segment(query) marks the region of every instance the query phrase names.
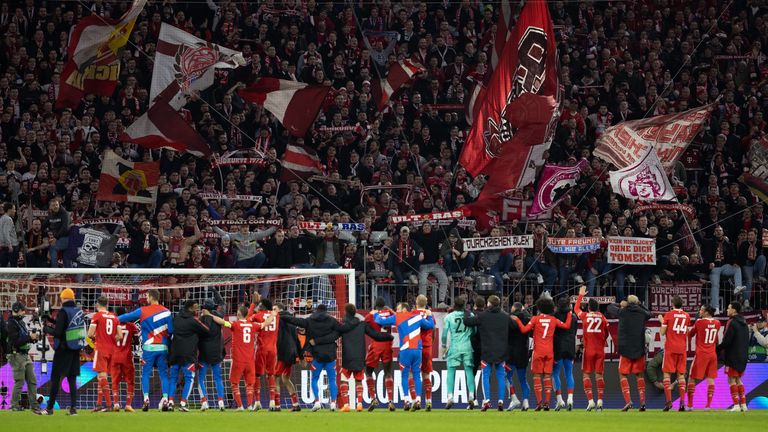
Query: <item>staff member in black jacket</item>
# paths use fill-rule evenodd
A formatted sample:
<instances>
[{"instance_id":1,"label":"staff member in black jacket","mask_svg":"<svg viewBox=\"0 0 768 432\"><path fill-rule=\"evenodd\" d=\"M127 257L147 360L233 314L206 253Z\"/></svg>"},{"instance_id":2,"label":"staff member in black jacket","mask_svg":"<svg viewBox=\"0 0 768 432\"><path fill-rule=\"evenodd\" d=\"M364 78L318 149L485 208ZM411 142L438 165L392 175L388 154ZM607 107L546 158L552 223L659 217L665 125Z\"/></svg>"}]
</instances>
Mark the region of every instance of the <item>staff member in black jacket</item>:
<instances>
[{"instance_id":1,"label":"staff member in black jacket","mask_svg":"<svg viewBox=\"0 0 768 432\"><path fill-rule=\"evenodd\" d=\"M490 375L493 368L497 381L497 407L499 411L503 410L503 401L505 393L506 377L504 362L508 354L508 334L513 323L508 314L502 311L500 307L501 300L498 296L493 295L488 298L488 309L472 317L465 310L464 322L466 326L478 326L481 344L481 360L484 365L482 372L483 389L485 399L483 403L482 411L487 411L490 407Z\"/></svg>"},{"instance_id":2,"label":"staff member in black jacket","mask_svg":"<svg viewBox=\"0 0 768 432\"><path fill-rule=\"evenodd\" d=\"M286 310L285 305L281 303L276 303L272 309L278 313L280 324L278 327L277 350L277 364L275 368L276 384L277 386L276 391L278 396L281 391L281 386L287 390L291 400L292 406L291 411L296 412L301 410L298 400L298 396L294 385L290 379L292 367L299 355L299 351L300 343L298 339L296 326L282 320L286 316L293 316L290 312ZM278 403L275 408L276 412L280 410L280 404Z\"/></svg>"},{"instance_id":3,"label":"staff member in black jacket","mask_svg":"<svg viewBox=\"0 0 768 432\"><path fill-rule=\"evenodd\" d=\"M60 294L62 306L57 315L54 328L46 327L45 332L53 336L55 350L51 374L51 386L46 411L46 415L53 415L56 401L62 377L66 377L69 385L70 401L69 415L77 415L76 407L77 403L77 390L76 379L80 372L80 351L85 345L86 330L83 311L75 302L75 295L73 289L65 288Z\"/></svg>"},{"instance_id":4,"label":"staff member in black jacket","mask_svg":"<svg viewBox=\"0 0 768 432\"><path fill-rule=\"evenodd\" d=\"M637 296L631 295L619 304L612 304L608 306L607 315L619 318L618 336L618 353L620 354L619 371L622 391L626 404L623 411L628 411L632 406L629 389L628 374L635 374L638 388L640 403L639 411L645 411L645 381L644 377L646 348L646 323L651 317L650 312L641 305Z\"/></svg>"},{"instance_id":5,"label":"staff member in black jacket","mask_svg":"<svg viewBox=\"0 0 768 432\"><path fill-rule=\"evenodd\" d=\"M528 401L530 390L526 377L526 371L529 361L529 334L522 334L517 327L513 326L510 330L508 336L508 345L509 351L506 363L507 373L507 381L509 386L510 398L510 403L507 410L510 411L522 406L522 411L527 411L529 408L529 401ZM523 304L519 302L515 302L511 309L511 315L516 316L526 326L530 320L531 316L524 308ZM523 398L522 405L515 393L513 379L516 373L521 389Z\"/></svg>"},{"instance_id":6,"label":"staff member in black jacket","mask_svg":"<svg viewBox=\"0 0 768 432\"><path fill-rule=\"evenodd\" d=\"M363 385L366 353L365 336L367 335L376 341L392 341L393 337L391 333L378 332L358 316L356 306L348 303L345 307L345 315L344 324L340 330L342 334L342 361L340 395L342 403L342 412L350 412L350 406L355 406L358 412L363 411ZM359 382L356 388L356 393L359 403L350 403L348 399L350 377ZM368 389L371 400L376 397L373 387ZM368 410L372 410L376 405L372 403Z\"/></svg>"},{"instance_id":7,"label":"staff member in black jacket","mask_svg":"<svg viewBox=\"0 0 768 432\"><path fill-rule=\"evenodd\" d=\"M571 326L569 329L556 329L555 334L553 347L554 349L553 358L555 362L552 374L553 387L555 391L557 402L555 409L556 412L565 407L570 411L573 409L573 392L574 388L573 363L576 353L576 334L578 326L578 319L573 315ZM560 321L565 322L569 313L571 311L569 298L561 297L558 301L558 307L554 315ZM567 403L563 400L561 392L560 369L564 371L566 380L567 392Z\"/></svg>"},{"instance_id":8,"label":"staff member in black jacket","mask_svg":"<svg viewBox=\"0 0 768 432\"><path fill-rule=\"evenodd\" d=\"M195 374L194 370L198 355L199 338L206 336L210 333L210 328L198 319L199 303L194 300L186 300L183 306L183 310L174 317L173 328L169 357L170 369L170 391L168 409L173 411L178 377L181 371L184 376L184 384L180 401L180 411L188 412L186 400L191 392Z\"/></svg>"},{"instance_id":9,"label":"staff member in black jacket","mask_svg":"<svg viewBox=\"0 0 768 432\"><path fill-rule=\"evenodd\" d=\"M722 341L717 347L717 351L719 356L725 365L725 371L727 375L732 397L734 404L730 411L734 412L743 411L747 411L747 404L744 386L742 380L747 363L750 333L744 317L740 314L742 305L738 302L731 302L726 311L729 318L723 337Z\"/></svg>"},{"instance_id":10,"label":"staff member in black jacket","mask_svg":"<svg viewBox=\"0 0 768 432\"><path fill-rule=\"evenodd\" d=\"M211 330L208 334L200 336L198 345L199 355L200 370L198 378L198 388L201 395L201 411L205 411L209 408L208 393L205 384L205 380L208 370L211 370L218 400L218 407L222 412L225 408L223 399L225 395L222 375L221 370L221 363L224 357L223 353L224 349L222 341L221 326L212 318L211 314L223 319L222 314L217 310L217 306L213 301L207 300L202 308L210 312L211 315L203 315L200 320Z\"/></svg>"},{"instance_id":11,"label":"staff member in black jacket","mask_svg":"<svg viewBox=\"0 0 768 432\"><path fill-rule=\"evenodd\" d=\"M42 415L37 400L37 385L34 367L29 355L29 351L33 342L39 340L40 334L34 331L30 332L23 320L25 316L25 306L21 303L17 302L12 305L12 314L6 322L8 350L7 359L11 365L14 382L11 400L11 411L22 411L19 404L23 385L27 383L27 394L33 414Z\"/></svg>"}]
</instances>

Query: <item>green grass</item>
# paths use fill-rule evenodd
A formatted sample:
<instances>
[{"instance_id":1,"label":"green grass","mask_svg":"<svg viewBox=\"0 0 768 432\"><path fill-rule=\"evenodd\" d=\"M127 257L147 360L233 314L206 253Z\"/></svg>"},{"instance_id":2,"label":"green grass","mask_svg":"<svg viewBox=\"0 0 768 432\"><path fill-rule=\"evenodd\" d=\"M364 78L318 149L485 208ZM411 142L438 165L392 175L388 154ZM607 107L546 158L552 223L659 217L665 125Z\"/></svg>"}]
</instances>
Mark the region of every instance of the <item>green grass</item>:
<instances>
[{"instance_id":1,"label":"green grass","mask_svg":"<svg viewBox=\"0 0 768 432\"><path fill-rule=\"evenodd\" d=\"M558 432L569 432L606 430L626 432L641 431L672 432L677 431L716 432L762 430L768 422L768 411L751 411L747 413L709 412L695 412L689 413L650 411L645 413L608 411L602 413L566 412L471 412L461 409L449 411L438 410L428 413L422 411L417 413L379 411L372 413L339 413L303 411L299 413L233 412L145 413L108 413L94 414L83 411L76 417L69 417L59 410L53 417L37 417L28 412L22 413L0 412L0 422L3 431L69 431L86 432L135 431L147 432L160 431L212 431L263 430L275 432L352 431L368 432L389 431L397 432L452 431L477 432L488 430L512 430Z\"/></svg>"}]
</instances>

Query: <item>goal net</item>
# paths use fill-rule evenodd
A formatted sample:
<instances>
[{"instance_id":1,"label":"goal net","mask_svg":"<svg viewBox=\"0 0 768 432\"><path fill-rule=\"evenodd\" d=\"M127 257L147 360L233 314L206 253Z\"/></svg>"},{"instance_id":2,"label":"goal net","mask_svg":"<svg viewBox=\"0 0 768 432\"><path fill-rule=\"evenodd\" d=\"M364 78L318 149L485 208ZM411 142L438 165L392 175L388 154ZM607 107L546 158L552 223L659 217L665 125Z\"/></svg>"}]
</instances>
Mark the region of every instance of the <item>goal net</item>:
<instances>
[{"instance_id":1,"label":"goal net","mask_svg":"<svg viewBox=\"0 0 768 432\"><path fill-rule=\"evenodd\" d=\"M89 319L94 313L97 299L103 295L109 300L110 310L115 313L121 308L128 312L146 304L146 291L157 288L161 295L161 304L177 314L186 300L196 300L201 306L211 302L226 319L233 321L239 304L249 304L252 293L258 292L275 303L280 303L297 316L307 316L318 304L323 304L338 319L343 318L343 305L355 299L354 269L66 269L0 268L0 311L9 311L13 303L21 301L27 308L27 320L30 327L38 328L44 324L42 317L47 314L55 317L61 306L59 294L65 288L74 289L77 301ZM81 373L78 379L79 395L78 403L81 408L90 408L97 404L97 375L93 370L93 351L90 347L83 350L81 357ZM50 384L50 366L53 356L52 339L49 337L35 345L31 351L38 375L39 393L47 397ZM231 332L227 329L221 329L225 359L221 364L224 387L224 400L227 408L233 404L229 380L231 357ZM137 338L133 343L135 369L133 406L138 408L142 404L141 369L141 346ZM215 402L218 397L212 373L208 372L206 377L196 376L192 394L188 401L192 407L199 406L201 396L197 381L202 378L208 393L208 399ZM296 366L292 377L302 404L307 405L315 398L310 393L307 374ZM159 376L156 369L151 379L150 399L155 408L161 396ZM5 364L0 370L0 381L10 389L13 382L10 366ZM268 403L267 379L262 379L261 397L263 407ZM10 407L10 391L0 395L0 409ZM125 403L127 387L124 382L121 386L121 405ZM289 396L284 390L280 396L284 406L290 402ZM63 394L56 403L68 404L69 397ZM181 378L176 387L177 401L183 384ZM327 380L324 376L321 387L327 392ZM323 394L321 398L327 401L328 395Z\"/></svg>"}]
</instances>

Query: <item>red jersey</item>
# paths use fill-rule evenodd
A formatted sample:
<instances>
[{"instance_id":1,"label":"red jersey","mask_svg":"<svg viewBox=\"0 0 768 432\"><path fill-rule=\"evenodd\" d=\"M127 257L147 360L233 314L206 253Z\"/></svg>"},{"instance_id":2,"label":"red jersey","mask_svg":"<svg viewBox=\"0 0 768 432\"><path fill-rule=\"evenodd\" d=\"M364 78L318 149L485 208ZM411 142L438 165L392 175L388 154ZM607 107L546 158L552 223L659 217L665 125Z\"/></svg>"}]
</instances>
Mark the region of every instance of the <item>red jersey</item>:
<instances>
[{"instance_id":1,"label":"red jersey","mask_svg":"<svg viewBox=\"0 0 768 432\"><path fill-rule=\"evenodd\" d=\"M367 314L365 318L365 322L374 330L377 332L386 333L391 333L391 326L383 326L375 322L374 316L377 312L381 318L386 318L394 314L393 312L387 309L377 311L372 311ZM372 340L372 343L375 344L392 345L392 341L378 341Z\"/></svg>"},{"instance_id":2,"label":"red jersey","mask_svg":"<svg viewBox=\"0 0 768 432\"><path fill-rule=\"evenodd\" d=\"M276 316L272 323L258 332L258 349L277 352L278 324L279 326L279 315L271 311L261 310L254 313L253 312L255 305L252 304L247 319L248 321L260 323L264 321L267 315L272 314Z\"/></svg>"},{"instance_id":3,"label":"red jersey","mask_svg":"<svg viewBox=\"0 0 768 432\"><path fill-rule=\"evenodd\" d=\"M711 318L703 318L696 321L690 332L691 337L696 336L696 345L695 347L696 353L715 355L716 353L716 346L718 342L718 335L721 325L718 320Z\"/></svg>"},{"instance_id":4,"label":"red jersey","mask_svg":"<svg viewBox=\"0 0 768 432\"><path fill-rule=\"evenodd\" d=\"M422 349L427 351L432 348L433 338L433 329L426 330L422 329L421 331ZM414 311L419 313L423 319L427 320L426 309L415 309Z\"/></svg>"},{"instance_id":5,"label":"red jersey","mask_svg":"<svg viewBox=\"0 0 768 432\"><path fill-rule=\"evenodd\" d=\"M96 350L105 354L111 354L115 352L117 348L117 340L116 342L117 329L120 323L116 316L108 312L96 312L91 320L91 324L96 328L94 340Z\"/></svg>"},{"instance_id":6,"label":"red jersey","mask_svg":"<svg viewBox=\"0 0 768 432\"><path fill-rule=\"evenodd\" d=\"M608 324L607 320L603 314L599 312L583 311L581 309L582 296L580 295L577 299L575 307L575 311L576 315L582 323L584 348L585 352L595 352L599 353L604 351L604 349L608 335Z\"/></svg>"},{"instance_id":7,"label":"red jersey","mask_svg":"<svg viewBox=\"0 0 768 432\"><path fill-rule=\"evenodd\" d=\"M237 320L231 324L232 340L232 361L235 363L245 363L250 364L255 361L255 344L257 337L255 333L259 333L262 325L242 320Z\"/></svg>"},{"instance_id":8,"label":"red jersey","mask_svg":"<svg viewBox=\"0 0 768 432\"><path fill-rule=\"evenodd\" d=\"M532 318L527 325L523 325L520 319L516 320L521 333L527 333L533 330L534 348L534 355L545 356L552 356L554 351L553 346L554 335L556 328L568 329L571 325L573 315L569 312L565 324L553 316L547 315L537 315Z\"/></svg>"},{"instance_id":9,"label":"red jersey","mask_svg":"<svg viewBox=\"0 0 768 432\"><path fill-rule=\"evenodd\" d=\"M664 314L664 322L667 327L666 333L665 352L679 354L687 354L688 328L690 324L690 317L688 313L679 309L673 309Z\"/></svg>"},{"instance_id":10,"label":"red jersey","mask_svg":"<svg viewBox=\"0 0 768 432\"><path fill-rule=\"evenodd\" d=\"M116 348L114 353L112 362L116 364L133 364L133 359L132 342L134 337L139 331L138 327L132 322L120 323L118 327L119 327L122 333L122 338L116 342Z\"/></svg>"}]
</instances>

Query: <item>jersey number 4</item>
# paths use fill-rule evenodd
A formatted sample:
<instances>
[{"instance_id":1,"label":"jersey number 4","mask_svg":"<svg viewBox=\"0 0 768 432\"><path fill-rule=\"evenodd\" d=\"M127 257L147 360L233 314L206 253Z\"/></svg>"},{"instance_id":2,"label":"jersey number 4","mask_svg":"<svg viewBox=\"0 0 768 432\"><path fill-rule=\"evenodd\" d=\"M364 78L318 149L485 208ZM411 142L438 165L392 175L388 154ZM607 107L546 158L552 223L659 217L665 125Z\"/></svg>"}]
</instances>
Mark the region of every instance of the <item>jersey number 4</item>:
<instances>
[{"instance_id":1,"label":"jersey number 4","mask_svg":"<svg viewBox=\"0 0 768 432\"><path fill-rule=\"evenodd\" d=\"M674 320L673 327L673 331L678 334L686 334L688 330L686 323L686 320L682 318L677 318Z\"/></svg>"}]
</instances>

